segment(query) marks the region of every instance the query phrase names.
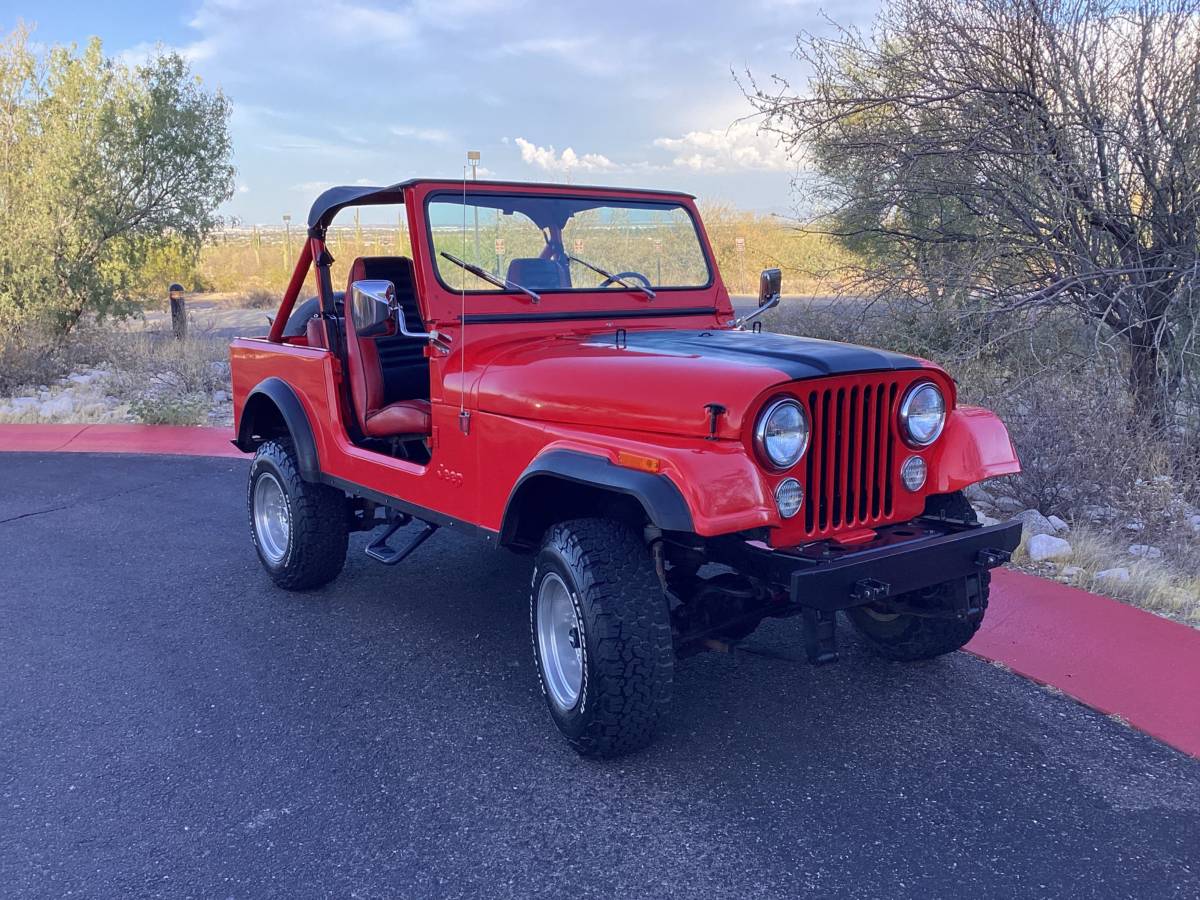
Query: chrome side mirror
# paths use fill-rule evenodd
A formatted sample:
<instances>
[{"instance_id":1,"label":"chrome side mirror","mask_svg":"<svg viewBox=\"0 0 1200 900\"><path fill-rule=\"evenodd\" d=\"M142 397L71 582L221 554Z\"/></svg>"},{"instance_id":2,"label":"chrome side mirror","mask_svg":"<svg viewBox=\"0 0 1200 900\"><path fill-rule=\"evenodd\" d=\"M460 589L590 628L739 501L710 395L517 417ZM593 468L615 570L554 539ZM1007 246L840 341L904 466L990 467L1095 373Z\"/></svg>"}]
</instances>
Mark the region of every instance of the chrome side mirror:
<instances>
[{"instance_id":1,"label":"chrome side mirror","mask_svg":"<svg viewBox=\"0 0 1200 900\"><path fill-rule=\"evenodd\" d=\"M388 323L393 319L396 306L394 285L390 281L382 280L360 280L352 283L349 310L356 334L362 337L379 336L388 332Z\"/></svg>"},{"instance_id":2,"label":"chrome side mirror","mask_svg":"<svg viewBox=\"0 0 1200 900\"><path fill-rule=\"evenodd\" d=\"M394 320L397 324L398 333L406 337L429 339L444 353L451 338L438 332L415 332L408 329L403 308L396 298L394 285L388 280L359 280L351 284L350 313L353 318L356 333L360 336L369 337L387 334L387 322Z\"/></svg>"},{"instance_id":3,"label":"chrome side mirror","mask_svg":"<svg viewBox=\"0 0 1200 900\"><path fill-rule=\"evenodd\" d=\"M780 268L772 268L761 271L760 278L758 305L761 308L772 306L778 303L781 295L781 280L782 274Z\"/></svg>"}]
</instances>

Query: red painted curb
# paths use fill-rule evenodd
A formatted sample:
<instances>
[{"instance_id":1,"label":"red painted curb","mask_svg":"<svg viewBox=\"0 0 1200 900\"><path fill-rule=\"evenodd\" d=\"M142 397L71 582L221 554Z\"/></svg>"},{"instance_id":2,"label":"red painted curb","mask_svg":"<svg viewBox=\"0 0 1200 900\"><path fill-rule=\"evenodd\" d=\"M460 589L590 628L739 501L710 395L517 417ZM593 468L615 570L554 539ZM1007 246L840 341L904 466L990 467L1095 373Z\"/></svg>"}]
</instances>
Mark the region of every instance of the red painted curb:
<instances>
[{"instance_id":1,"label":"red painted curb","mask_svg":"<svg viewBox=\"0 0 1200 900\"><path fill-rule=\"evenodd\" d=\"M1200 631L1102 596L1012 570L995 570L988 613L980 631L965 649L986 659L996 661L1037 682L1054 687L1102 713L1110 714L1194 757L1200 758L1200 701L1196 698L1200 679Z\"/></svg>"},{"instance_id":2,"label":"red painted curb","mask_svg":"<svg viewBox=\"0 0 1200 900\"><path fill-rule=\"evenodd\" d=\"M981 630L965 649L979 657L1000 663L1034 681L1054 687L1098 711L1119 716L1134 727L1200 759L1200 705L1195 690L1200 681L1200 631L1098 595L1014 571L995 570L989 611ZM0 451L146 453L246 458L230 442L233 432L224 428L120 425L0 425Z\"/></svg>"},{"instance_id":3,"label":"red painted curb","mask_svg":"<svg viewBox=\"0 0 1200 900\"><path fill-rule=\"evenodd\" d=\"M81 452L185 455L227 457L244 457L230 442L234 436L231 429L213 427L159 426L113 424L12 424L0 426L0 451L41 452Z\"/></svg>"}]
</instances>

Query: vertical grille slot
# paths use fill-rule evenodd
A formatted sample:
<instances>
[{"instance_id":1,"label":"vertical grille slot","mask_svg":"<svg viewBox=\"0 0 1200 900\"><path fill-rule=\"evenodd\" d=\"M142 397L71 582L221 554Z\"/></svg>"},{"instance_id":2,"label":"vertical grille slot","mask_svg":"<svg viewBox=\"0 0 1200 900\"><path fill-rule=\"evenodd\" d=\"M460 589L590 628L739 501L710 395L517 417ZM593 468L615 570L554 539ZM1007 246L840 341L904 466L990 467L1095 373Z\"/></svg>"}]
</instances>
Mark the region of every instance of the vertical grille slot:
<instances>
[{"instance_id":1,"label":"vertical grille slot","mask_svg":"<svg viewBox=\"0 0 1200 900\"><path fill-rule=\"evenodd\" d=\"M850 527L876 524L892 516L895 500L892 474L896 460L896 435L892 426L892 414L901 385L893 381L866 376L838 386L818 387L810 390L805 397L811 426L810 445L803 466L806 491L803 518L805 533L815 537Z\"/></svg>"}]
</instances>

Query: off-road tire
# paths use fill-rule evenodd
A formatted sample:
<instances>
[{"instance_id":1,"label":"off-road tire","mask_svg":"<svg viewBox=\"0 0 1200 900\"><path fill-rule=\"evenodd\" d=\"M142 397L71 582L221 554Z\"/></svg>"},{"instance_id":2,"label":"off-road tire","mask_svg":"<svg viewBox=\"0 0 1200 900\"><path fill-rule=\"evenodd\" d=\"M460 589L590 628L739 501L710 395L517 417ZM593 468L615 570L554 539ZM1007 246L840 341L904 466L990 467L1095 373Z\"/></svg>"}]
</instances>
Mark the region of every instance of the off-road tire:
<instances>
[{"instance_id":1,"label":"off-road tire","mask_svg":"<svg viewBox=\"0 0 1200 900\"><path fill-rule=\"evenodd\" d=\"M345 493L327 485L307 482L301 478L293 445L289 439L277 438L260 445L251 466L248 483L247 504L251 537L262 564L276 585L287 590L299 591L319 587L335 579L344 567L348 545L348 515ZM289 538L285 554L280 562L272 562L261 547L254 520L255 485L264 472L274 475L282 487L290 516Z\"/></svg>"},{"instance_id":2,"label":"off-road tire","mask_svg":"<svg viewBox=\"0 0 1200 900\"><path fill-rule=\"evenodd\" d=\"M847 617L872 650L884 658L899 661L913 661L930 659L958 650L973 637L981 625L987 606L991 574L986 571L981 574L981 611L978 615L963 619L924 618L912 615L898 614L890 615L864 607L847 610ZM928 497L925 513L972 523L977 522L976 512L961 492ZM910 605L946 608L950 606L951 592L963 590L961 581L952 581L900 596L899 601Z\"/></svg>"},{"instance_id":3,"label":"off-road tire","mask_svg":"<svg viewBox=\"0 0 1200 900\"><path fill-rule=\"evenodd\" d=\"M642 535L627 524L607 519L578 519L556 524L547 531L534 565L530 605L530 621L535 665L544 697L554 723L577 752L586 757L611 757L641 749L651 741L658 722L669 702L673 679L674 653L668 604ZM543 578L553 571L565 582L582 634L579 642L583 652L582 686L573 708L560 709L548 690L538 645L538 597Z\"/></svg>"}]
</instances>

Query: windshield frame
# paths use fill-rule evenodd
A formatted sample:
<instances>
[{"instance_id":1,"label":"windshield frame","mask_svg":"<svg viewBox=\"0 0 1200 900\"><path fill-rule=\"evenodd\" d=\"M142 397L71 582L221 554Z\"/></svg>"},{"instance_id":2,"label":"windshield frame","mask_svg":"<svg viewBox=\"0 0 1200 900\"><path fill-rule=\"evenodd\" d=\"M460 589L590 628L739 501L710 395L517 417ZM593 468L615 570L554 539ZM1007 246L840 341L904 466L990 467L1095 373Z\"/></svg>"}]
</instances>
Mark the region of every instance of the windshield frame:
<instances>
[{"instance_id":1,"label":"windshield frame","mask_svg":"<svg viewBox=\"0 0 1200 900\"><path fill-rule=\"evenodd\" d=\"M615 190L610 198L590 192L574 193L561 190L501 190L473 189L469 182L466 193L469 211L471 195L535 197L585 201L603 201L596 206L624 204L633 207L676 207L687 215L706 268L707 278L703 284L693 285L651 286L655 294L668 294L674 292L697 292L710 290L716 282L716 270L704 232L693 208L681 199L642 199ZM423 201L424 231L433 275L441 288L449 294L483 297L522 297L522 291L508 288L456 288L446 283L442 276L435 246L430 208L431 203L448 198L462 206L464 193L459 189L438 189L428 192ZM606 288L596 287L541 288L536 290L540 296L605 295L635 294L645 296L638 288L612 287Z\"/></svg>"}]
</instances>

